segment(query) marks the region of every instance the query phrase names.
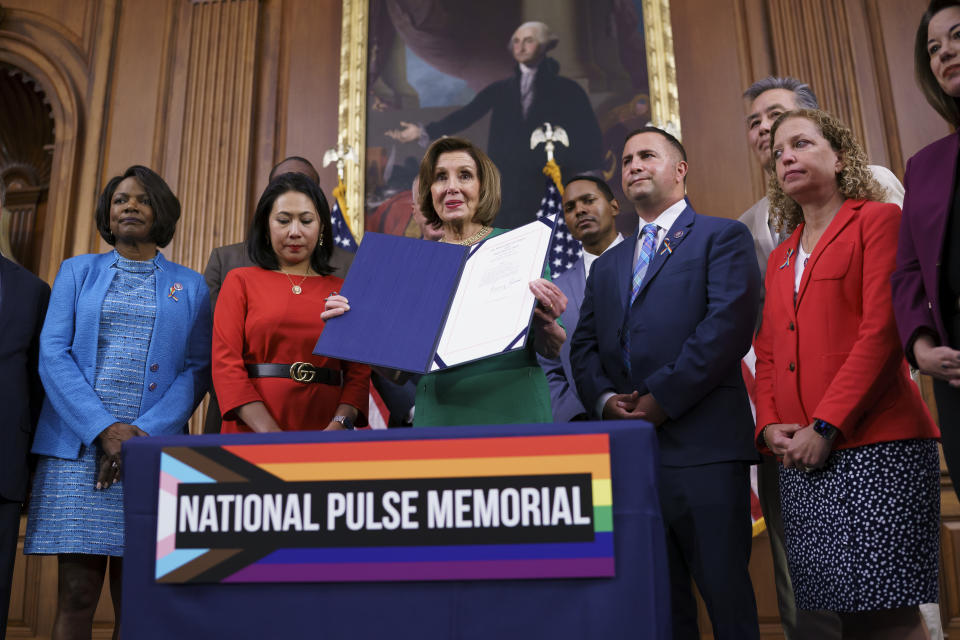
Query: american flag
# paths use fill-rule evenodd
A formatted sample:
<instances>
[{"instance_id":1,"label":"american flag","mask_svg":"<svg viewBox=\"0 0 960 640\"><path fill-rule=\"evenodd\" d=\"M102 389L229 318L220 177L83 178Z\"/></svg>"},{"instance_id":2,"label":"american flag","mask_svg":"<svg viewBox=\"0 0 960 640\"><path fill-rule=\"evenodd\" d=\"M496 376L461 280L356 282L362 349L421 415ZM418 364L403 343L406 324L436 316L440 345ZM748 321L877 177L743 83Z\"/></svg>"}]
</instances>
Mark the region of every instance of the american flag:
<instances>
[{"instance_id":1,"label":"american flag","mask_svg":"<svg viewBox=\"0 0 960 640\"><path fill-rule=\"evenodd\" d=\"M368 423L370 429L387 429L390 412L380 393L377 391L371 379L369 390Z\"/></svg>"},{"instance_id":2,"label":"american flag","mask_svg":"<svg viewBox=\"0 0 960 640\"><path fill-rule=\"evenodd\" d=\"M573 266L582 254L582 244L571 235L565 223L562 210L562 197L553 178L547 176L545 194L541 201L541 206L537 213L537 218L556 214L559 219L552 240L552 247L550 261L551 274L554 279Z\"/></svg>"},{"instance_id":3,"label":"american flag","mask_svg":"<svg viewBox=\"0 0 960 640\"><path fill-rule=\"evenodd\" d=\"M345 220L340 206L339 199L335 197L333 207L331 211L331 222L333 237L335 245L343 249L352 253L357 253L358 245L348 225Z\"/></svg>"},{"instance_id":4,"label":"american flag","mask_svg":"<svg viewBox=\"0 0 960 640\"><path fill-rule=\"evenodd\" d=\"M750 469L751 489L750 498L753 535L757 536L767 527L761 510L758 492L758 470L757 465L752 465ZM741 370L750 401L752 412L756 420L755 400L756 396L756 383L755 376L756 356L752 346L741 362Z\"/></svg>"}]
</instances>

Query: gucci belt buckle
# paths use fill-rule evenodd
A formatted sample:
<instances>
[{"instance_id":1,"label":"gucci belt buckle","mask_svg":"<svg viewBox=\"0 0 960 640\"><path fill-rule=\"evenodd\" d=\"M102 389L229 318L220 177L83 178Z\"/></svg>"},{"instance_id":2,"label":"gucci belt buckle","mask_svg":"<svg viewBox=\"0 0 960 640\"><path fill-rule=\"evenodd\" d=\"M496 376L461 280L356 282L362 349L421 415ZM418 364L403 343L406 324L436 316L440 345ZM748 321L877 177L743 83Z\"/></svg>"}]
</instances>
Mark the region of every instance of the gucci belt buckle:
<instances>
[{"instance_id":1,"label":"gucci belt buckle","mask_svg":"<svg viewBox=\"0 0 960 640\"><path fill-rule=\"evenodd\" d=\"M290 377L295 381L302 383L309 383L314 380L317 370L315 366L307 362L295 362L290 367Z\"/></svg>"}]
</instances>

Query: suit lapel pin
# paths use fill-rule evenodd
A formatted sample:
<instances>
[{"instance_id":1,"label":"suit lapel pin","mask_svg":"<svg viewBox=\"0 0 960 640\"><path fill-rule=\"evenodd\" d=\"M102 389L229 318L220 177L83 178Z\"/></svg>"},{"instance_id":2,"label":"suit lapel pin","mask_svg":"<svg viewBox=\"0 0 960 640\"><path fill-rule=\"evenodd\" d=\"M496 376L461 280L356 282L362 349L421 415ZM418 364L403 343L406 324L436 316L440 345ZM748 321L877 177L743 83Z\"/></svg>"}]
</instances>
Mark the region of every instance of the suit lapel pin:
<instances>
[{"instance_id":1,"label":"suit lapel pin","mask_svg":"<svg viewBox=\"0 0 960 640\"><path fill-rule=\"evenodd\" d=\"M179 292L183 290L182 283L177 282L170 286L168 294L168 298L172 298L175 301L179 301L176 295Z\"/></svg>"},{"instance_id":2,"label":"suit lapel pin","mask_svg":"<svg viewBox=\"0 0 960 640\"><path fill-rule=\"evenodd\" d=\"M659 253L659 255L663 255L666 253L672 254L673 249L670 245L668 240L664 238L663 244L664 246Z\"/></svg>"},{"instance_id":3,"label":"suit lapel pin","mask_svg":"<svg viewBox=\"0 0 960 640\"><path fill-rule=\"evenodd\" d=\"M794 248L789 248L786 254L786 258L783 264L782 264L777 268L781 270L789 266L790 262L790 259L794 252Z\"/></svg>"},{"instance_id":4,"label":"suit lapel pin","mask_svg":"<svg viewBox=\"0 0 960 640\"><path fill-rule=\"evenodd\" d=\"M675 239L680 239L684 235L684 231L682 230L676 230L673 235Z\"/></svg>"}]
</instances>

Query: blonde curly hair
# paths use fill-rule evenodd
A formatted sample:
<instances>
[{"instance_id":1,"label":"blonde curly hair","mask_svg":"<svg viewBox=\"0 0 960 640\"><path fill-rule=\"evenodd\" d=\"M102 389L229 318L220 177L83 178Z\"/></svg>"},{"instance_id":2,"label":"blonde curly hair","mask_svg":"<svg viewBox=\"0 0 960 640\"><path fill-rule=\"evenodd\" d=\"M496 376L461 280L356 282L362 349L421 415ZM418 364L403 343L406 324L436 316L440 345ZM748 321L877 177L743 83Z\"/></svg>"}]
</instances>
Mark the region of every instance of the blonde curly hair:
<instances>
[{"instance_id":1,"label":"blonde curly hair","mask_svg":"<svg viewBox=\"0 0 960 640\"><path fill-rule=\"evenodd\" d=\"M882 201L886 195L886 189L877 182L868 166L867 157L862 147L849 129L833 116L819 109L800 109L787 112L779 116L771 128L770 139L772 148L780 125L785 121L792 118L804 118L813 123L840 158L841 168L836 177L839 191L846 199ZM774 170L768 181L768 191L770 218L778 232L792 232L804 219L801 206L784 193Z\"/></svg>"}]
</instances>

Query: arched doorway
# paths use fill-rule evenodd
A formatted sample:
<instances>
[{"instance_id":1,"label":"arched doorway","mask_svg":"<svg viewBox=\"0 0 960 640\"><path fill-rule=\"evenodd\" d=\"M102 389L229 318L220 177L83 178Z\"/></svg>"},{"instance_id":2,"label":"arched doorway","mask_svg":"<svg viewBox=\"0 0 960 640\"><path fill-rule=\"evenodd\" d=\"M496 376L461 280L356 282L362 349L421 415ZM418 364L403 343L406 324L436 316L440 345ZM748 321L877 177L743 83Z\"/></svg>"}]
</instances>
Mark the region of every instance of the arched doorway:
<instances>
[{"instance_id":1,"label":"arched doorway","mask_svg":"<svg viewBox=\"0 0 960 640\"><path fill-rule=\"evenodd\" d=\"M5 210L0 218L0 251L35 273L40 273L40 257L43 232L47 219L46 215L55 137L54 122L51 106L39 83L24 71L8 64L0 64L0 177L6 188Z\"/></svg>"}]
</instances>

